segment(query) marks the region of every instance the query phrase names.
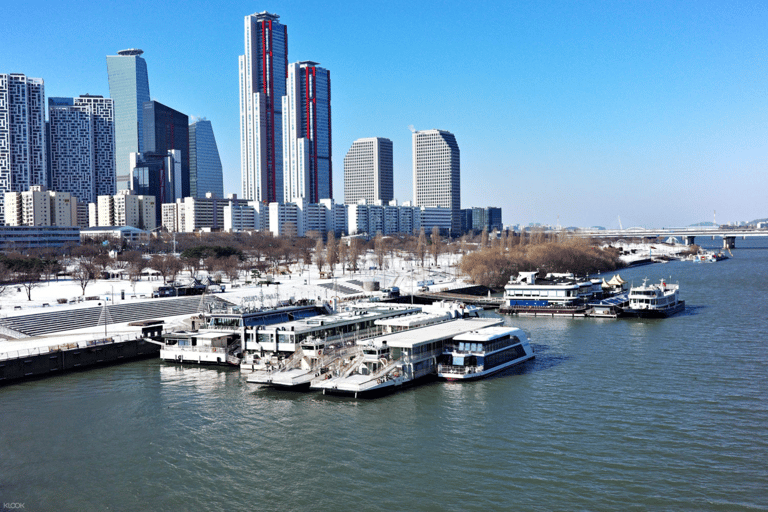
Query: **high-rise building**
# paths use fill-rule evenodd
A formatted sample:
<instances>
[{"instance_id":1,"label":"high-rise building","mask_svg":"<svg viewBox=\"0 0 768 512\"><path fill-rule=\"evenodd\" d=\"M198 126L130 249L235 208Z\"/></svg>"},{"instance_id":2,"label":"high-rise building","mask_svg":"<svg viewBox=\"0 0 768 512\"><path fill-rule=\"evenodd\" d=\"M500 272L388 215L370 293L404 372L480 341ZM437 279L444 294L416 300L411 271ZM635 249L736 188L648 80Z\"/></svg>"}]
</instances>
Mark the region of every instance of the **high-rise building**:
<instances>
[{"instance_id":1,"label":"high-rise building","mask_svg":"<svg viewBox=\"0 0 768 512\"><path fill-rule=\"evenodd\" d=\"M95 202L98 195L113 195L115 191L114 124L113 100L99 96L83 95L77 98L49 98L48 159L51 172L51 188L56 191L70 193L84 203Z\"/></svg>"},{"instance_id":2,"label":"high-rise building","mask_svg":"<svg viewBox=\"0 0 768 512\"><path fill-rule=\"evenodd\" d=\"M344 203L349 204L356 204L360 199L364 199L368 202L380 201L387 203L393 199L393 147L390 139L376 137L374 138L362 138L355 141L344 158Z\"/></svg>"},{"instance_id":3,"label":"high-rise building","mask_svg":"<svg viewBox=\"0 0 768 512\"><path fill-rule=\"evenodd\" d=\"M190 197L204 197L209 191L218 197L223 197L223 179L222 166L215 138L210 120L201 119L189 125Z\"/></svg>"},{"instance_id":4,"label":"high-rise building","mask_svg":"<svg viewBox=\"0 0 768 512\"><path fill-rule=\"evenodd\" d=\"M119 51L117 55L107 57L110 96L114 101L115 129L115 148L116 184L117 190L130 189L129 153L144 152L143 141L143 108L144 102L150 101L150 95L146 62L141 56L144 52L138 48Z\"/></svg>"},{"instance_id":5,"label":"high-rise building","mask_svg":"<svg viewBox=\"0 0 768 512\"><path fill-rule=\"evenodd\" d=\"M190 197L189 137L189 129L188 116L156 101L149 101L144 103L143 109L144 129L144 152L165 155L174 150L179 151L181 160L181 173L175 176L181 194L175 197ZM178 182L179 176L182 180Z\"/></svg>"},{"instance_id":6,"label":"high-rise building","mask_svg":"<svg viewBox=\"0 0 768 512\"><path fill-rule=\"evenodd\" d=\"M240 121L242 196L246 199L271 202L283 200L282 97L286 95L287 60L288 50L287 27L279 22L279 15L262 12L245 17L245 54L239 57Z\"/></svg>"},{"instance_id":7,"label":"high-rise building","mask_svg":"<svg viewBox=\"0 0 768 512\"><path fill-rule=\"evenodd\" d=\"M460 198L460 151L454 135L448 131L434 130L416 131L412 134L413 148L413 177L414 205L418 206L439 207L448 208L451 212L450 231L454 234L461 233Z\"/></svg>"},{"instance_id":8,"label":"high-rise building","mask_svg":"<svg viewBox=\"0 0 768 512\"><path fill-rule=\"evenodd\" d=\"M44 83L42 79L28 77L22 74L0 74L0 198L4 192L20 192L28 190L31 185L48 185L47 176L45 118ZM0 203L0 225L4 218L4 206Z\"/></svg>"},{"instance_id":9,"label":"high-rise building","mask_svg":"<svg viewBox=\"0 0 768 512\"><path fill-rule=\"evenodd\" d=\"M308 199L310 203L316 203L321 199L332 198L331 127L331 108L330 73L315 62L303 61L288 65L287 94L282 99L283 127L284 201L293 201L300 198Z\"/></svg>"},{"instance_id":10,"label":"high-rise building","mask_svg":"<svg viewBox=\"0 0 768 512\"><path fill-rule=\"evenodd\" d=\"M4 203L6 207L5 216L5 224L12 226L78 226L78 201L67 192L48 191L44 185L33 185L28 191L20 192L5 192Z\"/></svg>"},{"instance_id":11,"label":"high-rise building","mask_svg":"<svg viewBox=\"0 0 768 512\"><path fill-rule=\"evenodd\" d=\"M164 153L131 153L130 158L130 164L132 176L131 191L135 194L143 196L152 196L156 198L155 207L156 222L159 226L162 219L162 204L171 203L184 197L181 191L182 185L181 181L182 173L181 155L179 150L169 150Z\"/></svg>"}]
</instances>

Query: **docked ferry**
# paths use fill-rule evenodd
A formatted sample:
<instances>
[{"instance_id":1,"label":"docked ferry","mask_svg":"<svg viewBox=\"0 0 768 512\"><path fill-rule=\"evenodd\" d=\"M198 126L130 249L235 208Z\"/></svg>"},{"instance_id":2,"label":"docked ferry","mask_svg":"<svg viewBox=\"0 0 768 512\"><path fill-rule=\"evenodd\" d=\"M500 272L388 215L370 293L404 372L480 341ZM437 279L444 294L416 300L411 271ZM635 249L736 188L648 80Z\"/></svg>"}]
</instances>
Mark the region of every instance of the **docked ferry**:
<instances>
[{"instance_id":1,"label":"docked ferry","mask_svg":"<svg viewBox=\"0 0 768 512\"><path fill-rule=\"evenodd\" d=\"M310 387L331 394L351 395L357 398L380 396L436 375L438 357L442 355L445 344L457 336L470 331L501 324L502 319L486 318L457 319L425 327L397 332L372 339L363 348L363 357L348 365L313 380Z\"/></svg>"},{"instance_id":2,"label":"docked ferry","mask_svg":"<svg viewBox=\"0 0 768 512\"><path fill-rule=\"evenodd\" d=\"M629 316L648 318L664 318L682 311L685 309L685 302L679 299L679 285L675 284L668 284L662 279L660 284L647 284L646 278L641 286L631 288L629 294L629 306L623 310L624 315Z\"/></svg>"},{"instance_id":3,"label":"docked ferry","mask_svg":"<svg viewBox=\"0 0 768 512\"><path fill-rule=\"evenodd\" d=\"M473 331L454 337L452 341L446 343L442 358L442 362L438 365L437 372L438 377L447 380L465 380L482 378L534 358L535 356L525 332L518 328L498 326Z\"/></svg>"}]
</instances>

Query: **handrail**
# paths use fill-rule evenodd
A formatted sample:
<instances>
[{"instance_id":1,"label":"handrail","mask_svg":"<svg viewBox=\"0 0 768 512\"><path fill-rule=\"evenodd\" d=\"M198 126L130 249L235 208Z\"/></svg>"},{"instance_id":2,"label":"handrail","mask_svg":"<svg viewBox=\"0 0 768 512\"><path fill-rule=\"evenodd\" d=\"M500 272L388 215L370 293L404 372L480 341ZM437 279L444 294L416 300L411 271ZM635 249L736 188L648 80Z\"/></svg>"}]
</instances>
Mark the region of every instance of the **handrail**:
<instances>
[{"instance_id":1,"label":"handrail","mask_svg":"<svg viewBox=\"0 0 768 512\"><path fill-rule=\"evenodd\" d=\"M101 338L76 342L64 343L53 345L30 348L4 352L0 352L0 360L9 360L64 351L68 350L81 349L117 343L121 342L141 339L143 336L120 335L116 335L105 338Z\"/></svg>"}]
</instances>

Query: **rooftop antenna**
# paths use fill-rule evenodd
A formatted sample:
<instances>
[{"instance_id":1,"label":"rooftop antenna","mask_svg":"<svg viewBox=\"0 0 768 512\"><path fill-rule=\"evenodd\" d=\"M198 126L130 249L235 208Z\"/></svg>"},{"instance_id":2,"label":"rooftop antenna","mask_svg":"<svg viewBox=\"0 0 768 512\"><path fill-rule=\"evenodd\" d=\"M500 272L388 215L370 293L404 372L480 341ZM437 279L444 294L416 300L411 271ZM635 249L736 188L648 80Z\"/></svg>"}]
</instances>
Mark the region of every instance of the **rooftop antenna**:
<instances>
[{"instance_id":1,"label":"rooftop antenna","mask_svg":"<svg viewBox=\"0 0 768 512\"><path fill-rule=\"evenodd\" d=\"M623 231L622 222L621 224L620 216L618 216L619 228L622 232Z\"/></svg>"},{"instance_id":2,"label":"rooftop antenna","mask_svg":"<svg viewBox=\"0 0 768 512\"><path fill-rule=\"evenodd\" d=\"M717 226L716 219L716 210L713 210L713 222L714 226Z\"/></svg>"}]
</instances>

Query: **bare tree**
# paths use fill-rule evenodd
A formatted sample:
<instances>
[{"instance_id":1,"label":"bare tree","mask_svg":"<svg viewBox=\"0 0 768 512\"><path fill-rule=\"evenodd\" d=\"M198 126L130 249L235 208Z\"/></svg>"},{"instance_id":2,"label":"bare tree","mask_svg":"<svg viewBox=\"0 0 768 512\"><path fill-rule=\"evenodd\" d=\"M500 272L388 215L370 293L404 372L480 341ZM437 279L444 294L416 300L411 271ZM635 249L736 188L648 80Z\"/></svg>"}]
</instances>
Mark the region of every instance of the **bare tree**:
<instances>
[{"instance_id":1,"label":"bare tree","mask_svg":"<svg viewBox=\"0 0 768 512\"><path fill-rule=\"evenodd\" d=\"M416 254L421 263L422 268L424 265L424 260L427 252L426 239L424 228L421 228L419 234L418 240L416 248Z\"/></svg>"},{"instance_id":2,"label":"bare tree","mask_svg":"<svg viewBox=\"0 0 768 512\"><path fill-rule=\"evenodd\" d=\"M326 260L331 272L333 272L335 266L339 261L338 245L337 245L334 233L333 231L329 231L327 235L326 254Z\"/></svg>"},{"instance_id":3,"label":"bare tree","mask_svg":"<svg viewBox=\"0 0 768 512\"><path fill-rule=\"evenodd\" d=\"M26 268L17 274L17 276L19 283L24 289L28 299L28 301L31 301L31 294L32 290L40 285L40 273L39 269L32 265L31 265Z\"/></svg>"},{"instance_id":4,"label":"bare tree","mask_svg":"<svg viewBox=\"0 0 768 512\"><path fill-rule=\"evenodd\" d=\"M343 273L345 272L347 264L349 257L348 247L344 240L340 238L338 245L338 259L342 266Z\"/></svg>"},{"instance_id":5,"label":"bare tree","mask_svg":"<svg viewBox=\"0 0 768 512\"><path fill-rule=\"evenodd\" d=\"M0 262L0 296L4 295L10 288L10 284L12 276L12 273L8 267L4 262Z\"/></svg>"},{"instance_id":6,"label":"bare tree","mask_svg":"<svg viewBox=\"0 0 768 512\"><path fill-rule=\"evenodd\" d=\"M364 251L363 250L363 243L361 239L356 237L351 239L348 249L348 257L349 263L353 271L357 271L359 267L359 260Z\"/></svg>"},{"instance_id":7,"label":"bare tree","mask_svg":"<svg viewBox=\"0 0 768 512\"><path fill-rule=\"evenodd\" d=\"M322 240L320 237L317 241L314 252L315 261L318 271L321 273L326 262L324 245Z\"/></svg>"},{"instance_id":8,"label":"bare tree","mask_svg":"<svg viewBox=\"0 0 768 512\"><path fill-rule=\"evenodd\" d=\"M432 230L431 239L431 245L430 249L434 260L434 264L437 266L438 262L438 258L441 253L443 249L440 234L439 228L435 225Z\"/></svg>"},{"instance_id":9,"label":"bare tree","mask_svg":"<svg viewBox=\"0 0 768 512\"><path fill-rule=\"evenodd\" d=\"M97 270L95 264L87 260L81 260L76 266L72 274L75 281L77 281L82 290L82 294L84 297L86 288L91 281L95 279Z\"/></svg>"},{"instance_id":10,"label":"bare tree","mask_svg":"<svg viewBox=\"0 0 768 512\"><path fill-rule=\"evenodd\" d=\"M489 240L489 236L487 227L484 227L482 231L481 236L480 244L479 248L482 249L486 248L488 245Z\"/></svg>"},{"instance_id":11,"label":"bare tree","mask_svg":"<svg viewBox=\"0 0 768 512\"><path fill-rule=\"evenodd\" d=\"M381 231L377 231L374 241L374 252L376 256L378 268L383 269L386 252L386 247L384 239Z\"/></svg>"},{"instance_id":12,"label":"bare tree","mask_svg":"<svg viewBox=\"0 0 768 512\"><path fill-rule=\"evenodd\" d=\"M224 271L230 283L234 283L238 279L239 275L241 269L240 260L236 255L232 255L225 259L222 259L222 263Z\"/></svg>"}]
</instances>

